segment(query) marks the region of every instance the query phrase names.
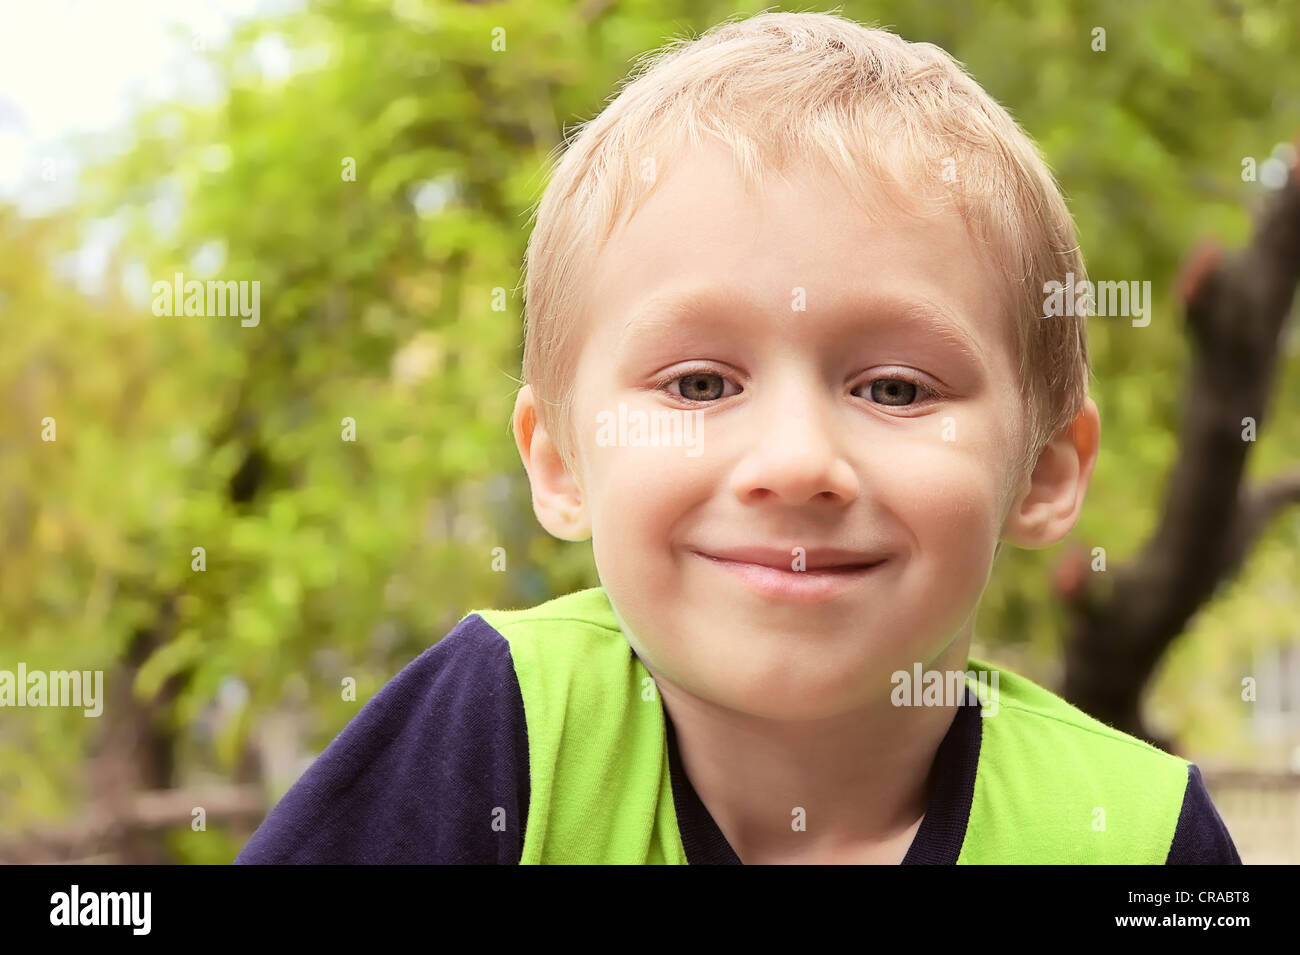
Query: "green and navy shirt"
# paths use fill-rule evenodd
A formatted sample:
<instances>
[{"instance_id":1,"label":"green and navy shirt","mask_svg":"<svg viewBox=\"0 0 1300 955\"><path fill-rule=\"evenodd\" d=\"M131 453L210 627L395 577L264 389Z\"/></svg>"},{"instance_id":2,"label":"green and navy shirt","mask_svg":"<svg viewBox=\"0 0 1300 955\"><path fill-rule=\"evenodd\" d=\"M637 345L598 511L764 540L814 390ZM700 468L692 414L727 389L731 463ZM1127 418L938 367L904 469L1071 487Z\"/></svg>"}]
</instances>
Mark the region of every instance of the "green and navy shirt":
<instances>
[{"instance_id":1,"label":"green and navy shirt","mask_svg":"<svg viewBox=\"0 0 1300 955\"><path fill-rule=\"evenodd\" d=\"M681 765L674 729L647 672L623 637L604 589L590 588L525 610L472 612L382 688L285 794L239 854L236 863L519 864L523 863L740 864L739 859L695 792ZM983 717L972 687L937 752L929 780L927 810L903 864L1067 863L1240 864L1240 859L1194 765L1104 725L1024 677L997 669L998 709ZM972 659L973 673L996 668Z\"/></svg>"}]
</instances>

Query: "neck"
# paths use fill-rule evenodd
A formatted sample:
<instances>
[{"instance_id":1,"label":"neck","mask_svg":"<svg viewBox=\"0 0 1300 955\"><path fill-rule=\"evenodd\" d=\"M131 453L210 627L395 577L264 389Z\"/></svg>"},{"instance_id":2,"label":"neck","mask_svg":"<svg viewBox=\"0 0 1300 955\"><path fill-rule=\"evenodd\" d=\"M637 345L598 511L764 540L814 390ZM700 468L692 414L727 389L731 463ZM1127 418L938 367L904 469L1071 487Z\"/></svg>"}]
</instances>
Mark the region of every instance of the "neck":
<instances>
[{"instance_id":1,"label":"neck","mask_svg":"<svg viewBox=\"0 0 1300 955\"><path fill-rule=\"evenodd\" d=\"M801 721L775 720L723 707L689 693L653 674L675 731L683 770L721 831L743 862L901 862L926 812L930 773L938 748L957 713L952 706L893 706L887 694L854 710L821 719ZM965 670L970 640L969 629L926 665L927 670Z\"/></svg>"}]
</instances>

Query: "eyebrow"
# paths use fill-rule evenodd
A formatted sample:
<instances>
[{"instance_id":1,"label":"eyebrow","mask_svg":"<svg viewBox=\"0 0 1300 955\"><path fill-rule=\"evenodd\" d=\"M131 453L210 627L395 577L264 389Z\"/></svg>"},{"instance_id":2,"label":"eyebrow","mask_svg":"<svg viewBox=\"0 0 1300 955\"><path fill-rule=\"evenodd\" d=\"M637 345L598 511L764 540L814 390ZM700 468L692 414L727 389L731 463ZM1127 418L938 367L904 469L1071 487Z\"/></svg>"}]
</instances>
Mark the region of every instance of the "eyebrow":
<instances>
[{"instance_id":1,"label":"eyebrow","mask_svg":"<svg viewBox=\"0 0 1300 955\"><path fill-rule=\"evenodd\" d=\"M969 359L981 364L987 364L987 353L979 341L967 330L950 309L929 299L869 295L857 299L843 309L836 308L837 317L850 316L854 320L853 329L862 331L902 327L915 328ZM742 292L705 292L680 296L658 295L644 301L625 324L618 341L620 347L655 328L672 329L691 320L705 317L727 324L745 324L741 317L752 304ZM870 315L880 316L874 320L861 318Z\"/></svg>"}]
</instances>

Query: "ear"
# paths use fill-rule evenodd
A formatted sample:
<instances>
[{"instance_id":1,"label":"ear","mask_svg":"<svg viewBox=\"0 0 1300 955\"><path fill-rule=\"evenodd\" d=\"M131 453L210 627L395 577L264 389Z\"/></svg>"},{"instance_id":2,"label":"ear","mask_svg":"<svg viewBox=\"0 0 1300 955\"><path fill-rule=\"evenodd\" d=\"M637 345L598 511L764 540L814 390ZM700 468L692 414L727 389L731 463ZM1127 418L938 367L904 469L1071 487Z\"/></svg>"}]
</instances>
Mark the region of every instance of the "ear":
<instances>
[{"instance_id":1,"label":"ear","mask_svg":"<svg viewBox=\"0 0 1300 955\"><path fill-rule=\"evenodd\" d=\"M1089 485L1099 448L1100 416L1092 398L1086 398L1083 407L1073 421L1052 438L1043 449L1028 480L1010 510L1004 523L1002 538L1018 547L1036 549L1053 545L1063 539L1075 526Z\"/></svg>"},{"instance_id":2,"label":"ear","mask_svg":"<svg viewBox=\"0 0 1300 955\"><path fill-rule=\"evenodd\" d=\"M553 536L563 540L584 541L592 535L582 488L572 475L537 413L536 399L530 385L524 385L518 394L513 416L513 426L516 443L530 482L534 512L542 526Z\"/></svg>"}]
</instances>

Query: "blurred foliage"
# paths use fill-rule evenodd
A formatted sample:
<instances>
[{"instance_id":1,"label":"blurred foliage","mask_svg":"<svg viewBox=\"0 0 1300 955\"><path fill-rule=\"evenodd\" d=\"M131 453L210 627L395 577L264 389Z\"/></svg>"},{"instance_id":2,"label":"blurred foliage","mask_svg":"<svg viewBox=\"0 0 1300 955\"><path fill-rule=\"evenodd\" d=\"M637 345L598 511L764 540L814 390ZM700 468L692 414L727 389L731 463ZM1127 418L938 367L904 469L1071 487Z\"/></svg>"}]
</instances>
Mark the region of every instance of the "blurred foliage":
<instances>
[{"instance_id":1,"label":"blurred foliage","mask_svg":"<svg viewBox=\"0 0 1300 955\"><path fill-rule=\"evenodd\" d=\"M552 540L537 526L509 426L521 355L520 269L530 213L564 128L599 111L637 55L761 5L675 1L480 3L336 0L244 26L222 50L202 51L226 90L215 104L171 103L140 115L130 149L85 174L76 208L37 222L0 210L0 390L8 409L0 424L0 619L5 657L35 668L114 668L137 629L155 625L162 602L174 597L175 621L133 682L137 699L148 702L178 675L184 688L165 708L178 747L177 781L231 778L269 713L301 715L309 750L322 748L385 681L474 607L527 605L596 582L589 547ZM1071 200L1093 279L1151 280L1157 305L1150 327L1094 318L1089 337L1104 436L1092 491L1074 539L1120 563L1151 531L1175 443L1186 350L1172 288L1180 261L1200 234L1240 243L1265 190L1240 178L1243 157L1263 159L1300 129L1300 32L1271 1L1182 4L1009 0L984 3L845 2L839 12L949 49L1037 140ZM1300 634L1300 522L1292 515L1269 532L1240 580L1175 649L1153 697L1162 719L1208 747L1234 746L1244 716L1236 691L1251 648ZM82 768L101 722L52 709L0 721L0 829L66 815L93 795ZM1049 593L1050 552L1003 551L980 613L978 638L985 652L1051 683L1062 618ZM153 316L148 286L175 274L261 282L261 320ZM1293 335L1273 416L1263 426L1251 473L1277 472L1300 448L1300 378ZM61 257L105 219L123 226L108 290L88 298L73 290ZM242 839L227 833L206 842L180 831L168 843L186 861L227 861ZM287 76L265 69L267 43L290 53ZM40 440L43 418L57 420L57 442ZM356 702L340 698L344 677L357 679ZM506 573L492 570L494 547L505 547ZM192 571L194 547L206 549L206 571ZM1106 51L1093 51L1093 28L1106 29ZM343 418L355 419L356 441L342 441Z\"/></svg>"}]
</instances>

